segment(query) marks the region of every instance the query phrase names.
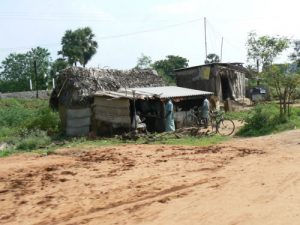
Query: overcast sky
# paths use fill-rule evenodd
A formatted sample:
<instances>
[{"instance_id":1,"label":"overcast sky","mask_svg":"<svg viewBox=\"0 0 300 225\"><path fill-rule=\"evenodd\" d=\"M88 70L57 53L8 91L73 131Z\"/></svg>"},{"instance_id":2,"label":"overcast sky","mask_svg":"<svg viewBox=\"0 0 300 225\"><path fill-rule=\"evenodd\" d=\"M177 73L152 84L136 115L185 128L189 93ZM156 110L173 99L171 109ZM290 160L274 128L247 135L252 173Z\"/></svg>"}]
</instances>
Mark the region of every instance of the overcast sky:
<instances>
[{"instance_id":1,"label":"overcast sky","mask_svg":"<svg viewBox=\"0 0 300 225\"><path fill-rule=\"evenodd\" d=\"M224 37L223 54L223 62L246 62L246 53L245 42L250 31L255 31L260 35L283 35L290 38L300 38L299 1L293 0L278 1L274 0L132 0L0 0L0 26L1 30L0 41L0 62L11 52L22 53L27 51L31 48L39 46L49 49L53 59L57 59L57 51L61 49L60 42L62 37L67 29L75 29L90 26L95 34L99 45L98 51L88 66L126 69L134 67L138 58L142 53L149 56L154 60L159 60L170 54L186 57L189 61L190 66L202 64L205 57L203 17L207 17L207 33L208 53L215 53L220 55L221 45L221 38ZM287 57L283 56L277 60L285 61Z\"/></svg>"}]
</instances>

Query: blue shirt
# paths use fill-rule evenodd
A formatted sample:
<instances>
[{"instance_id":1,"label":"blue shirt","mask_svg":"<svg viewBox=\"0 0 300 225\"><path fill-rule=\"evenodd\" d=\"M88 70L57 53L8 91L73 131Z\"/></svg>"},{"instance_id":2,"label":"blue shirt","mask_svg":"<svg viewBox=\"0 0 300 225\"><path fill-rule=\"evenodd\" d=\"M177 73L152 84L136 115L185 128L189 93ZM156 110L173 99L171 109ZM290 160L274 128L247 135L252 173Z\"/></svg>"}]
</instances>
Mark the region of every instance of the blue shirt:
<instances>
[{"instance_id":1,"label":"blue shirt","mask_svg":"<svg viewBox=\"0 0 300 225\"><path fill-rule=\"evenodd\" d=\"M173 104L171 100L170 100L166 103L165 107L165 111L167 112L165 112L167 116L166 117L166 124L165 131L175 131L174 115L173 108Z\"/></svg>"}]
</instances>

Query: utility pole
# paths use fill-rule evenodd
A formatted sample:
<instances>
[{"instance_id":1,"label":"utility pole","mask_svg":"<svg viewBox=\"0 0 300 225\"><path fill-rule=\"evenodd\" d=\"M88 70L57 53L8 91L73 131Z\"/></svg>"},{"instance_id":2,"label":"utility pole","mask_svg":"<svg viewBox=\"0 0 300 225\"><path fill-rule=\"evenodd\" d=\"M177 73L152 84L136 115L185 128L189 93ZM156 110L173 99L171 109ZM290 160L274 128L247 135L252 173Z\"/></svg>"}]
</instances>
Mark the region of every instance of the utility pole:
<instances>
[{"instance_id":1,"label":"utility pole","mask_svg":"<svg viewBox=\"0 0 300 225\"><path fill-rule=\"evenodd\" d=\"M132 91L133 97L133 108L134 112L133 117L134 115L133 119L134 117L134 130L136 131L137 130L137 126L136 113L136 104L135 91Z\"/></svg>"},{"instance_id":2,"label":"utility pole","mask_svg":"<svg viewBox=\"0 0 300 225\"><path fill-rule=\"evenodd\" d=\"M220 62L222 62L222 58L223 48L223 38L222 36L221 45L221 51L220 58Z\"/></svg>"},{"instance_id":3,"label":"utility pole","mask_svg":"<svg viewBox=\"0 0 300 225\"><path fill-rule=\"evenodd\" d=\"M37 63L35 59L34 62L34 66L35 80L36 95L37 100L39 98L38 87L38 82L37 67Z\"/></svg>"},{"instance_id":4,"label":"utility pole","mask_svg":"<svg viewBox=\"0 0 300 225\"><path fill-rule=\"evenodd\" d=\"M207 59L207 45L206 32L206 17L204 17L204 25L205 39L205 62Z\"/></svg>"}]
</instances>

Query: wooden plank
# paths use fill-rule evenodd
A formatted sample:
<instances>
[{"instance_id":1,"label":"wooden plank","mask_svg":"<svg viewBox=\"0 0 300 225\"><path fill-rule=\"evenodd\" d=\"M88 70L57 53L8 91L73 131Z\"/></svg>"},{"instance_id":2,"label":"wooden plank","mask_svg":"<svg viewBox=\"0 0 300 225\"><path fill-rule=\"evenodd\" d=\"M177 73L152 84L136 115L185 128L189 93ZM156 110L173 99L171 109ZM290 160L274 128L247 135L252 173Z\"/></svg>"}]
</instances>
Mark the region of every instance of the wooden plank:
<instances>
[{"instance_id":1,"label":"wooden plank","mask_svg":"<svg viewBox=\"0 0 300 225\"><path fill-rule=\"evenodd\" d=\"M89 131L89 126L85 126L87 127L73 128L67 127L66 130L66 135L69 136L83 136L88 135Z\"/></svg>"},{"instance_id":2,"label":"wooden plank","mask_svg":"<svg viewBox=\"0 0 300 225\"><path fill-rule=\"evenodd\" d=\"M80 109L67 109L67 119L80 118L90 117L91 115L91 109L89 108L84 108Z\"/></svg>"},{"instance_id":3,"label":"wooden plank","mask_svg":"<svg viewBox=\"0 0 300 225\"><path fill-rule=\"evenodd\" d=\"M94 99L94 105L98 106L111 107L129 107L129 100L127 99L112 99L101 97L96 96Z\"/></svg>"},{"instance_id":4,"label":"wooden plank","mask_svg":"<svg viewBox=\"0 0 300 225\"><path fill-rule=\"evenodd\" d=\"M129 124L131 123L130 117L128 116L119 116L117 117L113 115L97 114L96 116L95 114L95 119L97 120L106 122L111 123Z\"/></svg>"},{"instance_id":5,"label":"wooden plank","mask_svg":"<svg viewBox=\"0 0 300 225\"><path fill-rule=\"evenodd\" d=\"M93 111L95 115L100 114L109 114L117 116L128 116L130 115L130 111L128 107L124 108L125 107L117 107L119 108L112 107L114 108L110 107L101 107L97 106L93 108Z\"/></svg>"},{"instance_id":6,"label":"wooden plank","mask_svg":"<svg viewBox=\"0 0 300 225\"><path fill-rule=\"evenodd\" d=\"M88 126L90 125L90 117L84 117L86 118L81 118L69 119L68 117L67 122L67 127L72 128L78 128Z\"/></svg>"}]
</instances>

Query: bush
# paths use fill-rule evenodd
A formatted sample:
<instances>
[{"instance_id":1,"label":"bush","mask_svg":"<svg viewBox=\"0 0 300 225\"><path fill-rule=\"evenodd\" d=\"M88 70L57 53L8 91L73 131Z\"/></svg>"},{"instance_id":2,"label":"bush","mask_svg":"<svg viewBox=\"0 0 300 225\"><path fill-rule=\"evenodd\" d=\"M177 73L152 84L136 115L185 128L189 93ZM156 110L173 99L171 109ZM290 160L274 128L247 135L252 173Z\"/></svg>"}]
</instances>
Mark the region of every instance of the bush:
<instances>
[{"instance_id":1,"label":"bush","mask_svg":"<svg viewBox=\"0 0 300 225\"><path fill-rule=\"evenodd\" d=\"M49 107L42 107L35 112L33 118L28 118L25 122L24 127L30 130L38 129L41 130L46 131L51 134L59 131L58 130L59 119L57 113L52 111Z\"/></svg>"},{"instance_id":2,"label":"bush","mask_svg":"<svg viewBox=\"0 0 300 225\"><path fill-rule=\"evenodd\" d=\"M38 129L50 132L48 133L58 132L59 118L58 113L51 110L48 105L48 101L42 100L24 100L8 99L0 100L0 127L5 127L13 129L16 131L25 128L31 130ZM0 136L1 138L1 131Z\"/></svg>"},{"instance_id":3,"label":"bush","mask_svg":"<svg viewBox=\"0 0 300 225\"><path fill-rule=\"evenodd\" d=\"M16 144L16 149L19 150L23 150L28 151L37 149L43 147L45 147L51 143L51 138L48 136L47 135L45 131L37 130L33 130L35 131L25 131L24 135L23 133L19 140Z\"/></svg>"},{"instance_id":4,"label":"bush","mask_svg":"<svg viewBox=\"0 0 300 225\"><path fill-rule=\"evenodd\" d=\"M0 99L0 142L7 143L14 151L19 150L29 151L44 147L51 143L51 138L47 135L52 135L59 132L59 118L58 113L52 111L48 106L48 101L44 100L36 99L32 100L10 99ZM13 151L7 151L8 153ZM5 155L4 153L1 155Z\"/></svg>"},{"instance_id":5,"label":"bush","mask_svg":"<svg viewBox=\"0 0 300 225\"><path fill-rule=\"evenodd\" d=\"M289 129L293 129L296 126L298 126L298 119L299 121L298 111L294 108L291 118L284 117L280 117L279 110L279 106L275 104L259 104L249 113L245 120L246 124L240 130L237 134L239 136L257 136L269 134L275 132L281 131Z\"/></svg>"}]
</instances>

